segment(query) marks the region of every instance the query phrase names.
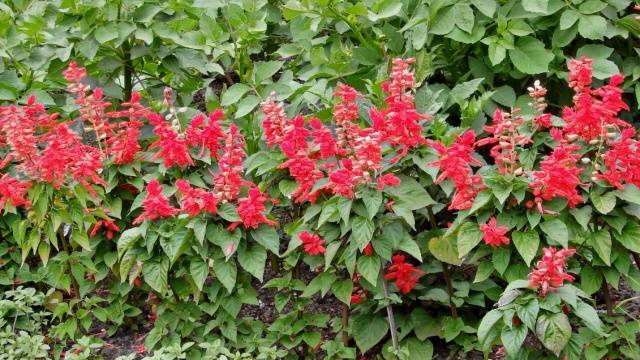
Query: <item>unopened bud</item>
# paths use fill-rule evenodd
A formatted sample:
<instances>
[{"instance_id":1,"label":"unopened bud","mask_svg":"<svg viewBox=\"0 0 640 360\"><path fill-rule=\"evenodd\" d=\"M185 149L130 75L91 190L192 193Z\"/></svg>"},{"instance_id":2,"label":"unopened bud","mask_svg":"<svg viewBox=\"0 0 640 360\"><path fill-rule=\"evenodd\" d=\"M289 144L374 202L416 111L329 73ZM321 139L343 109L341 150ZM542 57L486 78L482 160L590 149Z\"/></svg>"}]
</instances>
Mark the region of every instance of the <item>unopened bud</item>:
<instances>
[{"instance_id":1,"label":"unopened bud","mask_svg":"<svg viewBox=\"0 0 640 360\"><path fill-rule=\"evenodd\" d=\"M588 164L592 161L589 158L585 157L581 159L581 162L584 164Z\"/></svg>"},{"instance_id":2,"label":"unopened bud","mask_svg":"<svg viewBox=\"0 0 640 360\"><path fill-rule=\"evenodd\" d=\"M514 175L518 176L523 174L523 168L519 167L521 168L519 168L514 171Z\"/></svg>"},{"instance_id":3,"label":"unopened bud","mask_svg":"<svg viewBox=\"0 0 640 360\"><path fill-rule=\"evenodd\" d=\"M597 139L592 139L594 140L590 140L589 143L591 145L595 145L599 143L600 141Z\"/></svg>"},{"instance_id":4,"label":"unopened bud","mask_svg":"<svg viewBox=\"0 0 640 360\"><path fill-rule=\"evenodd\" d=\"M595 165L594 163L594 167L596 170L600 170L601 166L600 165L596 163Z\"/></svg>"},{"instance_id":5,"label":"unopened bud","mask_svg":"<svg viewBox=\"0 0 640 360\"><path fill-rule=\"evenodd\" d=\"M594 176L598 175L598 171L593 171L592 174Z\"/></svg>"},{"instance_id":6,"label":"unopened bud","mask_svg":"<svg viewBox=\"0 0 640 360\"><path fill-rule=\"evenodd\" d=\"M598 180L598 178L594 176L592 176L591 179L592 182L597 182Z\"/></svg>"},{"instance_id":7,"label":"unopened bud","mask_svg":"<svg viewBox=\"0 0 640 360\"><path fill-rule=\"evenodd\" d=\"M567 141L571 142L575 141L578 137L578 135L576 134L570 134L566 136Z\"/></svg>"},{"instance_id":8,"label":"unopened bud","mask_svg":"<svg viewBox=\"0 0 640 360\"><path fill-rule=\"evenodd\" d=\"M611 139L615 137L617 135L614 133L607 133L606 136Z\"/></svg>"}]
</instances>

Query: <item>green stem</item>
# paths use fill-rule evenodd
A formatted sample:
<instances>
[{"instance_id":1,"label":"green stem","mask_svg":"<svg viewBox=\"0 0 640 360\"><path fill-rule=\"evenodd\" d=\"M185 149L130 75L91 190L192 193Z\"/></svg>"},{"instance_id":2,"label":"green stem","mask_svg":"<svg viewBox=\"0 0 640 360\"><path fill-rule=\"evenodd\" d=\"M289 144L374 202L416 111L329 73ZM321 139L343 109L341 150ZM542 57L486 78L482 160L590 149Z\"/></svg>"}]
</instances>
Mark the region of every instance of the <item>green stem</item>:
<instances>
[{"instance_id":1,"label":"green stem","mask_svg":"<svg viewBox=\"0 0 640 360\"><path fill-rule=\"evenodd\" d=\"M383 291L387 302L386 308L388 321L392 340L393 351L393 355L394 359L397 359L398 345L398 338L394 314L391 302L389 298L389 292L387 282L384 277L384 273L381 267L380 273L382 280Z\"/></svg>"},{"instance_id":2,"label":"green stem","mask_svg":"<svg viewBox=\"0 0 640 360\"><path fill-rule=\"evenodd\" d=\"M457 308L452 299L453 297L453 288L452 284L450 268L447 264L443 264L443 273L444 277L447 287L447 292L449 300L449 304L452 318L456 320L458 316L457 312Z\"/></svg>"}]
</instances>

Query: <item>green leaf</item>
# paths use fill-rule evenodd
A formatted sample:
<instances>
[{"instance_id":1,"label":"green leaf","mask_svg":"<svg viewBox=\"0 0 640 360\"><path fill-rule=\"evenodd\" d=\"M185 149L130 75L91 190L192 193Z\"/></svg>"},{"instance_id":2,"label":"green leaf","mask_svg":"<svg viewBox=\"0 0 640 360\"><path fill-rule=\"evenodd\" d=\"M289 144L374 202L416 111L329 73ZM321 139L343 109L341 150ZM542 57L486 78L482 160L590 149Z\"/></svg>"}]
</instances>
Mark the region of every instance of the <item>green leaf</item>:
<instances>
[{"instance_id":1,"label":"green leaf","mask_svg":"<svg viewBox=\"0 0 640 360\"><path fill-rule=\"evenodd\" d=\"M160 244L165 254L169 257L171 266L173 265L180 255L189 248L191 244L190 240L193 234L191 229L181 228L174 233L169 237L167 236L162 236L160 239Z\"/></svg>"},{"instance_id":2,"label":"green leaf","mask_svg":"<svg viewBox=\"0 0 640 360\"><path fill-rule=\"evenodd\" d=\"M238 260L241 267L255 277L261 282L263 281L263 277L267 256L265 248L261 246L255 245L248 245L246 246L240 246L238 253Z\"/></svg>"},{"instance_id":3,"label":"green leaf","mask_svg":"<svg viewBox=\"0 0 640 360\"><path fill-rule=\"evenodd\" d=\"M589 223L591 219L592 213L592 207L587 205L580 208L573 208L568 211L573 215L576 220L582 227L586 232L589 228Z\"/></svg>"},{"instance_id":4,"label":"green leaf","mask_svg":"<svg viewBox=\"0 0 640 360\"><path fill-rule=\"evenodd\" d=\"M252 238L266 249L277 255L279 254L279 245L280 241L279 236L275 228L263 224L257 229L253 230L252 229L250 233Z\"/></svg>"},{"instance_id":5,"label":"green leaf","mask_svg":"<svg viewBox=\"0 0 640 360\"><path fill-rule=\"evenodd\" d=\"M483 234L480 230L478 226L475 222L464 222L460 227L458 231L457 245L458 253L459 257L463 257L466 255L482 241Z\"/></svg>"},{"instance_id":6,"label":"green leaf","mask_svg":"<svg viewBox=\"0 0 640 360\"><path fill-rule=\"evenodd\" d=\"M365 205L369 219L373 219L373 218L379 209L382 204L383 200L382 192L369 188L367 188L359 194L361 198Z\"/></svg>"},{"instance_id":7,"label":"green leaf","mask_svg":"<svg viewBox=\"0 0 640 360\"><path fill-rule=\"evenodd\" d=\"M455 17L454 6L450 6L441 12L438 12L432 25L429 29L429 33L436 35L444 35L450 33L454 29L455 25Z\"/></svg>"},{"instance_id":8,"label":"green leaf","mask_svg":"<svg viewBox=\"0 0 640 360\"><path fill-rule=\"evenodd\" d=\"M423 341L416 338L410 338L405 341L403 346L406 346L409 352L410 359L432 359L434 350L433 345L429 340Z\"/></svg>"},{"instance_id":9,"label":"green leaf","mask_svg":"<svg viewBox=\"0 0 640 360\"><path fill-rule=\"evenodd\" d=\"M639 253L640 251L640 224L634 221L630 221L624 227L620 234L614 233L615 239L619 242L626 248L634 252Z\"/></svg>"},{"instance_id":10,"label":"green leaf","mask_svg":"<svg viewBox=\"0 0 640 360\"><path fill-rule=\"evenodd\" d=\"M387 322L384 318L378 316L362 315L363 316L353 317L352 328L352 333L356 344L362 353L364 353L381 341L387 333L389 329Z\"/></svg>"},{"instance_id":11,"label":"green leaf","mask_svg":"<svg viewBox=\"0 0 640 360\"><path fill-rule=\"evenodd\" d=\"M499 309L494 309L485 314L478 327L477 334L479 343L485 348L485 341L489 340L488 336L490 332L493 327L498 321L502 319L502 313Z\"/></svg>"},{"instance_id":12,"label":"green leaf","mask_svg":"<svg viewBox=\"0 0 640 360\"><path fill-rule=\"evenodd\" d=\"M496 9L497 5L495 0L471 0L471 4L477 8L483 14L488 17L493 17L494 14Z\"/></svg>"},{"instance_id":13,"label":"green leaf","mask_svg":"<svg viewBox=\"0 0 640 360\"><path fill-rule=\"evenodd\" d=\"M575 309L574 313L584 321L588 328L599 334L603 334L603 324L598 315L595 309L591 306L579 300Z\"/></svg>"},{"instance_id":14,"label":"green leaf","mask_svg":"<svg viewBox=\"0 0 640 360\"><path fill-rule=\"evenodd\" d=\"M593 204L597 211L603 214L607 214L615 208L616 202L615 192L609 192L604 194L600 194L596 192L592 192L590 195Z\"/></svg>"},{"instance_id":15,"label":"green leaf","mask_svg":"<svg viewBox=\"0 0 640 360\"><path fill-rule=\"evenodd\" d=\"M493 250L492 260L493 260L494 267L498 273L503 274L509 265L511 256L511 250L505 247L501 247Z\"/></svg>"},{"instance_id":16,"label":"green leaf","mask_svg":"<svg viewBox=\"0 0 640 360\"><path fill-rule=\"evenodd\" d=\"M468 33L471 33L473 29L475 17L472 8L466 3L459 2L454 5L455 22L458 27L462 30Z\"/></svg>"},{"instance_id":17,"label":"green leaf","mask_svg":"<svg viewBox=\"0 0 640 360\"><path fill-rule=\"evenodd\" d=\"M128 229L123 232L118 240L117 245L118 257L121 258L128 249L130 249L141 236L141 231L140 227L134 227Z\"/></svg>"},{"instance_id":18,"label":"green leaf","mask_svg":"<svg viewBox=\"0 0 640 360\"><path fill-rule=\"evenodd\" d=\"M530 266L531 262L535 257L537 253L540 241L539 235L536 231L532 230L526 231L514 231L512 234L512 239L516 248L518 252L524 260L527 266Z\"/></svg>"},{"instance_id":19,"label":"green leaf","mask_svg":"<svg viewBox=\"0 0 640 360\"><path fill-rule=\"evenodd\" d=\"M559 26L561 30L565 30L569 28L578 21L580 15L581 14L576 11L572 9L566 9L562 14L560 18Z\"/></svg>"},{"instance_id":20,"label":"green leaf","mask_svg":"<svg viewBox=\"0 0 640 360\"><path fill-rule=\"evenodd\" d=\"M548 10L548 4L549 0L526 0L521 3L523 7L525 10L530 12L537 13L546 14Z\"/></svg>"},{"instance_id":21,"label":"green leaf","mask_svg":"<svg viewBox=\"0 0 640 360\"><path fill-rule=\"evenodd\" d=\"M543 232L552 240L559 243L566 248L568 247L568 236L569 238L568 230L566 226L560 219L555 218L551 220L547 220L543 222L539 225Z\"/></svg>"},{"instance_id":22,"label":"green leaf","mask_svg":"<svg viewBox=\"0 0 640 360\"><path fill-rule=\"evenodd\" d=\"M332 285L336 280L336 276L331 273L327 272L322 272L317 276L307 285L305 289L301 295L301 297L310 297L319 291L320 291L323 298L330 289Z\"/></svg>"},{"instance_id":23,"label":"green leaf","mask_svg":"<svg viewBox=\"0 0 640 360\"><path fill-rule=\"evenodd\" d=\"M608 4L599 0L586 0L586 1L579 5L579 11L584 14L592 14L598 12L599 12L604 9L607 5Z\"/></svg>"},{"instance_id":24,"label":"green leaf","mask_svg":"<svg viewBox=\"0 0 640 360\"><path fill-rule=\"evenodd\" d=\"M484 78L480 78L472 80L457 85L452 89L450 93L450 97L457 103L461 102L469 98L473 93L477 91Z\"/></svg>"},{"instance_id":25,"label":"green leaf","mask_svg":"<svg viewBox=\"0 0 640 360\"><path fill-rule=\"evenodd\" d=\"M526 74L533 74L544 73L548 71L548 65L554 57L553 53L545 48L544 43L532 37L528 36L526 37L522 37L517 40L514 49L509 50L509 57L516 68L520 71Z\"/></svg>"},{"instance_id":26,"label":"green leaf","mask_svg":"<svg viewBox=\"0 0 640 360\"><path fill-rule=\"evenodd\" d=\"M410 210L417 210L436 203L431 197L424 187L419 184L416 180L406 176L399 176L401 183L397 186L384 188L384 191L397 199L395 204L403 206Z\"/></svg>"},{"instance_id":27,"label":"green leaf","mask_svg":"<svg viewBox=\"0 0 640 360\"><path fill-rule=\"evenodd\" d=\"M384 0L377 3L373 10L376 12L374 13L369 13L369 19L374 22L384 19L392 17L397 15L401 12L402 8L402 2Z\"/></svg>"},{"instance_id":28,"label":"green leaf","mask_svg":"<svg viewBox=\"0 0 640 360\"><path fill-rule=\"evenodd\" d=\"M603 228L599 230L588 235L589 241L591 245L594 249L600 258L609 266L611 265L611 259L610 261L611 253L611 246L612 248L611 236L608 230Z\"/></svg>"},{"instance_id":29,"label":"green leaf","mask_svg":"<svg viewBox=\"0 0 640 360\"><path fill-rule=\"evenodd\" d=\"M353 289L353 283L349 278L344 280L339 280L333 283L331 288L332 292L337 299L346 304L349 305L351 300L351 296Z\"/></svg>"},{"instance_id":30,"label":"green leaf","mask_svg":"<svg viewBox=\"0 0 640 360\"><path fill-rule=\"evenodd\" d=\"M222 284L227 290L230 295L232 293L236 282L237 268L234 260L226 261L222 259L216 259L214 266L214 271L215 275Z\"/></svg>"},{"instance_id":31,"label":"green leaf","mask_svg":"<svg viewBox=\"0 0 640 360\"><path fill-rule=\"evenodd\" d=\"M601 40L605 34L607 30L607 21L602 17L598 15L581 15L578 24L578 31L584 38L596 40Z\"/></svg>"},{"instance_id":32,"label":"green leaf","mask_svg":"<svg viewBox=\"0 0 640 360\"><path fill-rule=\"evenodd\" d=\"M145 282L155 291L161 294L165 293L167 289L168 271L170 262L168 258L163 256L159 258L153 258L144 262L142 272Z\"/></svg>"},{"instance_id":33,"label":"green leaf","mask_svg":"<svg viewBox=\"0 0 640 360\"><path fill-rule=\"evenodd\" d=\"M517 305L516 308L517 314L524 324L532 330L535 330L535 326L539 311L539 304L538 300L534 298L534 299L530 300L526 305Z\"/></svg>"},{"instance_id":34,"label":"green leaf","mask_svg":"<svg viewBox=\"0 0 640 360\"><path fill-rule=\"evenodd\" d=\"M99 27L95 29L94 35L95 39L101 44L103 44L109 41L116 39L119 35L118 30L118 26L114 23L110 23Z\"/></svg>"},{"instance_id":35,"label":"green leaf","mask_svg":"<svg viewBox=\"0 0 640 360\"><path fill-rule=\"evenodd\" d=\"M197 288L202 291L204 284L209 273L209 268L207 263L203 259L194 256L191 260L189 268L189 272L195 283Z\"/></svg>"},{"instance_id":36,"label":"green leaf","mask_svg":"<svg viewBox=\"0 0 640 360\"><path fill-rule=\"evenodd\" d=\"M625 184L624 189L616 191L616 196L630 203L640 205L640 189L634 185L629 184Z\"/></svg>"},{"instance_id":37,"label":"green leaf","mask_svg":"<svg viewBox=\"0 0 640 360\"><path fill-rule=\"evenodd\" d=\"M576 58L587 57L593 61L593 76L598 79L609 79L611 76L620 72L617 65L612 61L608 60L608 57L613 53L613 49L603 45L597 44L591 44L580 47L576 54Z\"/></svg>"},{"instance_id":38,"label":"green leaf","mask_svg":"<svg viewBox=\"0 0 640 360\"><path fill-rule=\"evenodd\" d=\"M453 237L448 236L446 237L435 237L430 239L428 243L429 250L437 259L441 261L449 264L458 265L462 263L462 261L458 255L457 246Z\"/></svg>"},{"instance_id":39,"label":"green leaf","mask_svg":"<svg viewBox=\"0 0 640 360\"><path fill-rule=\"evenodd\" d=\"M254 63L254 78L256 83L258 84L267 79L269 79L278 72L284 63L284 61L268 61L266 62L258 62Z\"/></svg>"},{"instance_id":40,"label":"green leaf","mask_svg":"<svg viewBox=\"0 0 640 360\"><path fill-rule=\"evenodd\" d=\"M237 108L235 115L236 118L240 118L250 113L260 102L260 98L254 95L250 95L245 97L238 103Z\"/></svg>"},{"instance_id":41,"label":"green leaf","mask_svg":"<svg viewBox=\"0 0 640 360\"><path fill-rule=\"evenodd\" d=\"M236 83L227 89L224 93L221 98L221 106L228 106L237 103L240 99L246 92L250 90L250 86L240 83Z\"/></svg>"},{"instance_id":42,"label":"green leaf","mask_svg":"<svg viewBox=\"0 0 640 360\"><path fill-rule=\"evenodd\" d=\"M381 266L381 262L379 257L375 254L371 256L360 256L357 261L358 270L363 277L371 284L376 285L378 278Z\"/></svg>"},{"instance_id":43,"label":"green leaf","mask_svg":"<svg viewBox=\"0 0 640 360\"><path fill-rule=\"evenodd\" d=\"M478 283L488 279L493 272L494 268L492 263L487 261L482 261L478 266L473 283Z\"/></svg>"},{"instance_id":44,"label":"green leaf","mask_svg":"<svg viewBox=\"0 0 640 360\"><path fill-rule=\"evenodd\" d=\"M375 228L373 221L363 217L358 216L352 220L352 237L355 241L359 249L363 250L366 246L372 239Z\"/></svg>"},{"instance_id":45,"label":"green leaf","mask_svg":"<svg viewBox=\"0 0 640 360\"><path fill-rule=\"evenodd\" d=\"M593 267L586 265L581 269L580 274L581 283L580 286L581 290L590 295L600 290L602 283L602 274L597 270Z\"/></svg>"},{"instance_id":46,"label":"green leaf","mask_svg":"<svg viewBox=\"0 0 640 360\"><path fill-rule=\"evenodd\" d=\"M506 350L509 355L514 356L519 353L526 337L528 333L528 328L522 325L521 326L503 327L501 334L501 340Z\"/></svg>"},{"instance_id":47,"label":"green leaf","mask_svg":"<svg viewBox=\"0 0 640 360\"><path fill-rule=\"evenodd\" d=\"M549 314L541 316L538 319L536 327L536 334L538 338L545 347L554 353L555 353L558 357L569 341L572 329L568 317L563 313L557 313L553 314Z\"/></svg>"}]
</instances>

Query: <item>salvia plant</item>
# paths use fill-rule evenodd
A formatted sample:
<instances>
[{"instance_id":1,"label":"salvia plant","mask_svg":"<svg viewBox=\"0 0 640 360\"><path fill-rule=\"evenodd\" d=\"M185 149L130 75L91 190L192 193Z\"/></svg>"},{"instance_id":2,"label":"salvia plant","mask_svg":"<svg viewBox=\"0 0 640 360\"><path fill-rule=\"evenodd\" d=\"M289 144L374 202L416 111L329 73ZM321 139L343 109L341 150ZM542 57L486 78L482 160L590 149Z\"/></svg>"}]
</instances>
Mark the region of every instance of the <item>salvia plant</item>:
<instances>
[{"instance_id":1,"label":"salvia plant","mask_svg":"<svg viewBox=\"0 0 640 360\"><path fill-rule=\"evenodd\" d=\"M145 333L136 351L150 359L215 358L353 358L371 355L403 359L431 358L441 347L464 354L477 351L505 358L639 358L637 335L640 325L610 293L621 287L640 288L638 265L640 248L640 157L635 129L619 115L629 109L623 98L624 75L615 74L604 83L594 79L594 60L584 57L568 60L568 83L573 101L558 112L550 112L545 85L536 80L528 90L528 108L494 108L487 123L476 115L469 124L449 125L444 112L417 109L415 58L395 58L389 62L388 78L365 83L361 91L341 82L324 95L330 106L317 109L284 103L276 88L254 104L260 127L239 126L237 119L221 108L204 113L177 105L175 93L167 86L158 100L147 100L136 90L120 103L89 83L87 69L72 61L63 73L70 101L58 112L51 112L32 95L24 103L0 106L0 188L3 286L14 287L24 283L43 284L52 290L37 301L51 313L48 339L32 338L35 347L11 343L21 351L49 352L53 357L90 358L103 344L85 335L114 335L123 325ZM1 303L3 327L30 313ZM267 306L278 315L269 322L260 319ZM343 20L363 40L368 40L348 18Z\"/></svg>"}]
</instances>

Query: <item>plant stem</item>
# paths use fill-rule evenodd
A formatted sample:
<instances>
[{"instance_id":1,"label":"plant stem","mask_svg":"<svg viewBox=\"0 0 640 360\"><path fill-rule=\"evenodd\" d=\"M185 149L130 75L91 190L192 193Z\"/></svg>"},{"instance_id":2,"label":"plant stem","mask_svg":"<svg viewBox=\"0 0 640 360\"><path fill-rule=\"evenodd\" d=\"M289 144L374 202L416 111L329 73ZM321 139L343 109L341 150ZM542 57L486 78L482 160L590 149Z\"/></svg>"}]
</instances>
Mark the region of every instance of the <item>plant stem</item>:
<instances>
[{"instance_id":1,"label":"plant stem","mask_svg":"<svg viewBox=\"0 0 640 360\"><path fill-rule=\"evenodd\" d=\"M605 302L607 310L607 315L609 316L613 316L613 306L609 290L608 285L605 277L605 280L602 285L603 295Z\"/></svg>"},{"instance_id":2,"label":"plant stem","mask_svg":"<svg viewBox=\"0 0 640 360\"><path fill-rule=\"evenodd\" d=\"M394 353L394 359L397 359L398 343L398 338L397 334L395 320L392 305L389 299L389 293L387 283L384 277L384 273L381 267L380 273L382 278L382 282L383 290L385 297L389 302L386 306L388 321L391 334L392 342Z\"/></svg>"},{"instance_id":3,"label":"plant stem","mask_svg":"<svg viewBox=\"0 0 640 360\"><path fill-rule=\"evenodd\" d=\"M637 253L632 251L631 253L635 263L636 267L640 270L640 255Z\"/></svg>"},{"instance_id":4,"label":"plant stem","mask_svg":"<svg viewBox=\"0 0 640 360\"><path fill-rule=\"evenodd\" d=\"M278 273L280 270L280 265L278 257L275 253L271 252L269 253L270 257L271 267L273 272Z\"/></svg>"},{"instance_id":5,"label":"plant stem","mask_svg":"<svg viewBox=\"0 0 640 360\"><path fill-rule=\"evenodd\" d=\"M347 331L348 322L349 318L349 306L343 303L342 308L342 322L341 320L342 328L342 338L344 346L348 346L349 339L349 335Z\"/></svg>"},{"instance_id":6,"label":"plant stem","mask_svg":"<svg viewBox=\"0 0 640 360\"><path fill-rule=\"evenodd\" d=\"M124 100L130 102L133 85L133 66L131 58L131 49L129 41L125 40L122 45L123 54L124 72L123 77L124 75Z\"/></svg>"},{"instance_id":7,"label":"plant stem","mask_svg":"<svg viewBox=\"0 0 640 360\"><path fill-rule=\"evenodd\" d=\"M447 292L449 300L449 304L451 312L451 315L454 320L456 320L458 316L457 313L457 308L452 299L453 295L453 289L451 277L450 268L448 265L443 264L443 274L447 287Z\"/></svg>"}]
</instances>

